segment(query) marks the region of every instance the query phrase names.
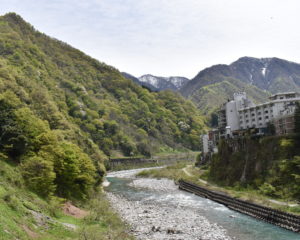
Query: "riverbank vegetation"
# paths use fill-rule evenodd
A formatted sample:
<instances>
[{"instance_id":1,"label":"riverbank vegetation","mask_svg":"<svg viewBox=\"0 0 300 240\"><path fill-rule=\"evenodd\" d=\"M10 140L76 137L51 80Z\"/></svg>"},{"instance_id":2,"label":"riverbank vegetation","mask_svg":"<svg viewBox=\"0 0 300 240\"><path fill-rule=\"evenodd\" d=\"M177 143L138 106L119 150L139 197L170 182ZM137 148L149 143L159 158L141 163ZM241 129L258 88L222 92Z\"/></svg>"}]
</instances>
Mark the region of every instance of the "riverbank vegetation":
<instances>
[{"instance_id":1,"label":"riverbank vegetation","mask_svg":"<svg viewBox=\"0 0 300 240\"><path fill-rule=\"evenodd\" d=\"M181 161L165 167L164 168L156 169L152 169L144 170L140 172L136 175L137 177L158 178L165 178L172 179L176 181L180 180L178 179L183 179L188 181L192 181L194 182L198 180L199 172L199 170L192 165L188 165L193 163L189 162Z\"/></svg>"},{"instance_id":2,"label":"riverbank vegetation","mask_svg":"<svg viewBox=\"0 0 300 240\"><path fill-rule=\"evenodd\" d=\"M109 204L105 197L99 192L94 191L90 196L89 202L75 201L72 204L64 198L60 198L53 196L46 199L28 190L22 176L22 170L15 165L0 158L0 239L4 240L19 239L41 239L39 240L72 239L83 240L87 239L91 240L126 239L133 239L128 233L128 228L110 208Z\"/></svg>"},{"instance_id":3,"label":"riverbank vegetation","mask_svg":"<svg viewBox=\"0 0 300 240\"><path fill-rule=\"evenodd\" d=\"M236 139L221 141L219 148L219 153L214 155L211 162L208 179L221 186L244 188L251 188L256 190L261 193L273 198L278 198L286 200L300 200L300 144L298 135L281 137L275 136L256 139L247 138L243 139Z\"/></svg>"}]
</instances>

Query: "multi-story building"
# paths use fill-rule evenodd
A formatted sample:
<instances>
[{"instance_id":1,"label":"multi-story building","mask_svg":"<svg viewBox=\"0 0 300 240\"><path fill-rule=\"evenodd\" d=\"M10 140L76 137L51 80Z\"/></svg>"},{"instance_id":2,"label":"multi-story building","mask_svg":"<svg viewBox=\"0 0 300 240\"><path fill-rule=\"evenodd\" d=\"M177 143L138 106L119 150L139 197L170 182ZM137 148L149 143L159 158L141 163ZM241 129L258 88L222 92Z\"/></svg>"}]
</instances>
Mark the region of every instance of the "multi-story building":
<instances>
[{"instance_id":1,"label":"multi-story building","mask_svg":"<svg viewBox=\"0 0 300 240\"><path fill-rule=\"evenodd\" d=\"M293 125L292 121L296 106L296 102L300 101L300 94L294 92L280 93L274 95L270 97L268 102L256 105L246 97L246 93L242 92L243 93L235 93L233 100L229 101L223 105L219 112L219 128L221 136L229 135L238 130L243 130L253 128L257 129L261 133L263 134L271 121L275 126L276 134L282 134L291 133L293 130Z\"/></svg>"}]
</instances>

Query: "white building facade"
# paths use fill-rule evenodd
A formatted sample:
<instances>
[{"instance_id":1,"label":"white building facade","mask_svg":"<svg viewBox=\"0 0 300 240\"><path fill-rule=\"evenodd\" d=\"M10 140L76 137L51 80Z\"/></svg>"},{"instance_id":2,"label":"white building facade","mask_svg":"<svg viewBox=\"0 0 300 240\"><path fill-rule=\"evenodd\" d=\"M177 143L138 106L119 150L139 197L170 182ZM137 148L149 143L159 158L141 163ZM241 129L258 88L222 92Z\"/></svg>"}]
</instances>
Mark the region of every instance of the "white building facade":
<instances>
[{"instance_id":1,"label":"white building facade","mask_svg":"<svg viewBox=\"0 0 300 240\"><path fill-rule=\"evenodd\" d=\"M233 132L237 130L243 130L251 128L259 129L260 132L267 128L269 122L276 120L278 118L280 118L294 114L296 106L296 102L300 102L300 94L293 92L279 93L270 97L268 102L262 104L256 105L246 97L246 93L243 92L239 93L235 93L233 100L229 101L225 104L223 106L219 112L219 128L222 135L229 135Z\"/></svg>"}]
</instances>

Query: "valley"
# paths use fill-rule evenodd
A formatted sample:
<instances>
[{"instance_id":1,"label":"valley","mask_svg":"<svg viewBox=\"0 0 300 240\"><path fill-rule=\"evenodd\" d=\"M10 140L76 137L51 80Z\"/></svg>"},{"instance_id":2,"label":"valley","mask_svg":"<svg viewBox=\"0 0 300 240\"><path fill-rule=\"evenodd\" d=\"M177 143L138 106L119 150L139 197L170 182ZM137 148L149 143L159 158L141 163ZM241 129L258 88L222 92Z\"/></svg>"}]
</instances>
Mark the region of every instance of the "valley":
<instances>
[{"instance_id":1,"label":"valley","mask_svg":"<svg viewBox=\"0 0 300 240\"><path fill-rule=\"evenodd\" d=\"M236 212L216 202L179 190L176 184L181 178L214 190L223 191L235 198L254 202L299 215L300 177L299 157L300 131L300 108L298 96L300 89L300 64L277 58L264 58L242 57L230 64L218 64L204 69L191 79L179 75L165 77L147 73L138 77L102 62L71 46L38 30L16 13L10 12L0 17L0 239L6 240L15 239L25 240L34 239L123 240L140 239L185 239L228 240L232 239L291 240L300 238L298 234ZM204 146L203 135L207 141L207 152ZM264 126L261 121L264 114ZM202 157L208 155L207 161Z\"/></svg>"}]
</instances>

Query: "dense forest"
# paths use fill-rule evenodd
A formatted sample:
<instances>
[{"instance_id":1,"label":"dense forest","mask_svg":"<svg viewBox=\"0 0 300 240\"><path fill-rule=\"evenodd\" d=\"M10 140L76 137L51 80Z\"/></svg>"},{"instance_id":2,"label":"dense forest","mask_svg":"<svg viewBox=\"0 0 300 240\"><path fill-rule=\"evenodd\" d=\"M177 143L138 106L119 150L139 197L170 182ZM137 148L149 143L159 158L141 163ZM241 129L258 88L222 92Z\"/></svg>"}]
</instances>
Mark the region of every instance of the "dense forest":
<instances>
[{"instance_id":1,"label":"dense forest","mask_svg":"<svg viewBox=\"0 0 300 240\"><path fill-rule=\"evenodd\" d=\"M122 156L142 155L147 156L165 149L188 150L197 150L199 146L199 136L205 128L204 119L192 103L183 99L180 95L170 91L152 92L123 77L121 73L116 69L98 61L73 48L67 44L49 37L35 29L16 14L10 13L0 17L0 143L1 159L15 163L19 167L28 186L33 190L46 197L54 194L63 197L84 199L91 188L101 182L101 178L105 171L105 163L109 157L116 153Z\"/></svg>"}]
</instances>

